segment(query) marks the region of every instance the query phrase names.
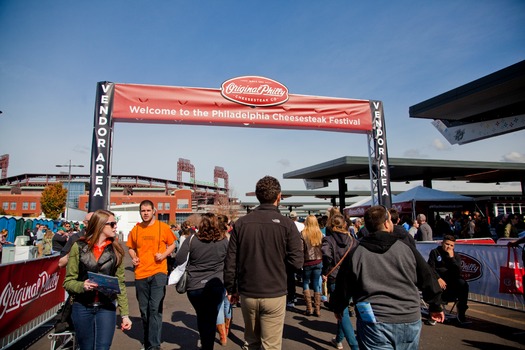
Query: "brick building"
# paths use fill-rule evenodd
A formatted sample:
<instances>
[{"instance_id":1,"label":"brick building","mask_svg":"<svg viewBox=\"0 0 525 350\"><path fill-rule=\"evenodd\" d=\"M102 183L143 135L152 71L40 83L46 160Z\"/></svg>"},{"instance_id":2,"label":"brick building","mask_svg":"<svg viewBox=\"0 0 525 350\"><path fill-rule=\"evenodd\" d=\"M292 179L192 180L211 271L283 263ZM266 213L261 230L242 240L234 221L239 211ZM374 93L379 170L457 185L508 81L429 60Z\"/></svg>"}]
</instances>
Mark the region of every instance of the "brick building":
<instances>
[{"instance_id":1,"label":"brick building","mask_svg":"<svg viewBox=\"0 0 525 350\"><path fill-rule=\"evenodd\" d=\"M158 219L167 223L181 223L194 212L206 211L205 206L215 204L219 198L225 198L229 201L227 189L207 183L203 184L190 183L138 176L123 176L113 175L112 180L112 185L110 197L110 206L130 204L137 204L146 199L151 200L157 209ZM24 217L39 217L42 213L40 202L42 192L47 185L59 182L68 190L67 206L72 209L78 209L84 211L88 211L89 191L89 175L72 175L70 180L67 174L52 175L46 174L25 174L0 180L0 206L6 214Z\"/></svg>"}]
</instances>

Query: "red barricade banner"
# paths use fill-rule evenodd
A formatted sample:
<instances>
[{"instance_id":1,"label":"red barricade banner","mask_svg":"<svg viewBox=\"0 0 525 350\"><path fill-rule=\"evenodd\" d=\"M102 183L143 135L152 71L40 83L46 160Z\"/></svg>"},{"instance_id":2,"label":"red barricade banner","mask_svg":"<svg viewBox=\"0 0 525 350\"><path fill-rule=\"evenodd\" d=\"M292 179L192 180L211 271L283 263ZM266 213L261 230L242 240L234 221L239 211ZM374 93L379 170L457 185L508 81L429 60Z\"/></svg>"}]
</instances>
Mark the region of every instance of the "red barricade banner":
<instances>
[{"instance_id":1,"label":"red barricade banner","mask_svg":"<svg viewBox=\"0 0 525 350\"><path fill-rule=\"evenodd\" d=\"M58 264L59 256L56 257L25 261L26 262L8 264L0 266L0 338L4 337L20 327L64 301L64 290L62 286L65 275L65 269L59 269Z\"/></svg>"}]
</instances>

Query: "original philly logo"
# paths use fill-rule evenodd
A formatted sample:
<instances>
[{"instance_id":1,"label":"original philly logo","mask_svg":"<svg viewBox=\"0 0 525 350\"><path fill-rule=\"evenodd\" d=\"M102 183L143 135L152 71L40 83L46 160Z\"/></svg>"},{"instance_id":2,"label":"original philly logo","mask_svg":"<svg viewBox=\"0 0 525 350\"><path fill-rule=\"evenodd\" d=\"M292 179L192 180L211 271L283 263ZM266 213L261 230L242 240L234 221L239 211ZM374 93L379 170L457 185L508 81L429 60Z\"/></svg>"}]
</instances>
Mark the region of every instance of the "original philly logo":
<instances>
[{"instance_id":1,"label":"original philly logo","mask_svg":"<svg viewBox=\"0 0 525 350\"><path fill-rule=\"evenodd\" d=\"M9 282L1 292L0 299L0 319L6 314L24 306L27 304L40 297L53 292L57 289L59 278L58 271L50 275L45 271L42 271L39 275L36 281L26 281L24 285L18 285L14 286Z\"/></svg>"},{"instance_id":2,"label":"original philly logo","mask_svg":"<svg viewBox=\"0 0 525 350\"><path fill-rule=\"evenodd\" d=\"M479 279L482 275L482 264L478 260L471 256L461 252L457 252L461 260L461 274L462 278L468 282L473 281Z\"/></svg>"}]
</instances>

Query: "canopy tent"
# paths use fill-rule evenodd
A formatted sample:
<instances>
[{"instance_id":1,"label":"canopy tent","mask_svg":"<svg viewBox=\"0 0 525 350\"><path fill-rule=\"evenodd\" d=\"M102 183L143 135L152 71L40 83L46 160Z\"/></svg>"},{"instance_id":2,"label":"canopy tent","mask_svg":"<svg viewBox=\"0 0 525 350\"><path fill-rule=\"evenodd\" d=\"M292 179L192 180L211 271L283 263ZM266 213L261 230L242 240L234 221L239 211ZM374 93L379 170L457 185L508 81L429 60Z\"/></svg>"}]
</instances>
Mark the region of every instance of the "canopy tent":
<instances>
[{"instance_id":1,"label":"canopy tent","mask_svg":"<svg viewBox=\"0 0 525 350\"><path fill-rule=\"evenodd\" d=\"M407 214L411 214L414 219L416 213L422 212L426 214L430 211L436 212L449 211L457 211L467 209L473 209L474 205L474 198L453 193L437 190L422 186L418 186L392 197L392 207L402 213ZM362 216L367 208L372 204L370 199L363 203L357 203L345 209L345 213L350 216Z\"/></svg>"},{"instance_id":2,"label":"canopy tent","mask_svg":"<svg viewBox=\"0 0 525 350\"><path fill-rule=\"evenodd\" d=\"M438 190L422 186L417 186L409 190L399 194L395 196L396 200L392 203L399 203L411 201L432 201L455 202L473 202L474 198L448 192Z\"/></svg>"}]
</instances>

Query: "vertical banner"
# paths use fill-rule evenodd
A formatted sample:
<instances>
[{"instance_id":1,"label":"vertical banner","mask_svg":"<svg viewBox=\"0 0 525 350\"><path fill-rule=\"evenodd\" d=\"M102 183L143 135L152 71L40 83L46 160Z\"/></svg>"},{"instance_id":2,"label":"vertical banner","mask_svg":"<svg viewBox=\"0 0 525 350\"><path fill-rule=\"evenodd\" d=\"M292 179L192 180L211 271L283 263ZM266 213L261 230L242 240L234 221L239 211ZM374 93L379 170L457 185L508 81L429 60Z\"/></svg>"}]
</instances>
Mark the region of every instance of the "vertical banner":
<instances>
[{"instance_id":1,"label":"vertical banner","mask_svg":"<svg viewBox=\"0 0 525 350\"><path fill-rule=\"evenodd\" d=\"M89 211L95 211L99 209L107 209L110 197L110 167L111 147L113 125L112 116L114 88L115 83L105 82L98 82L97 87L96 102L95 109L92 148L90 178L89 205Z\"/></svg>"},{"instance_id":2,"label":"vertical banner","mask_svg":"<svg viewBox=\"0 0 525 350\"><path fill-rule=\"evenodd\" d=\"M390 182L390 176L388 158L386 135L386 127L384 117L382 102L371 100L370 105L372 117L374 152L374 158L371 165L375 173L377 184L379 204L386 206L387 208L391 208L392 204Z\"/></svg>"}]
</instances>

